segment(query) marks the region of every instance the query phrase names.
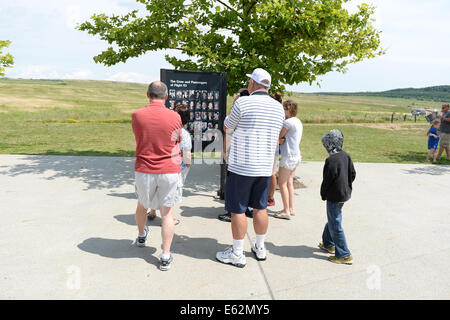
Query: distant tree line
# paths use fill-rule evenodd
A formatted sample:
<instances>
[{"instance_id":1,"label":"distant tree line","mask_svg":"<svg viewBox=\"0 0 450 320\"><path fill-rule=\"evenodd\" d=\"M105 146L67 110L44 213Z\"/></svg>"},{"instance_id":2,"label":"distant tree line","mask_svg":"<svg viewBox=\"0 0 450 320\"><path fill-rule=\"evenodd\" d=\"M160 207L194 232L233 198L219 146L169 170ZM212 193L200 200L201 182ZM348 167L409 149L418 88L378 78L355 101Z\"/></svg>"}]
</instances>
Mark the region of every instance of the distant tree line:
<instances>
[{"instance_id":1,"label":"distant tree line","mask_svg":"<svg viewBox=\"0 0 450 320\"><path fill-rule=\"evenodd\" d=\"M446 102L450 101L450 86L446 85L437 86L422 88L414 88L396 89L387 91L377 92L368 92L346 93L321 93L319 94L332 95L362 96L390 97L388 98L402 98L407 99L426 100L440 102Z\"/></svg>"}]
</instances>

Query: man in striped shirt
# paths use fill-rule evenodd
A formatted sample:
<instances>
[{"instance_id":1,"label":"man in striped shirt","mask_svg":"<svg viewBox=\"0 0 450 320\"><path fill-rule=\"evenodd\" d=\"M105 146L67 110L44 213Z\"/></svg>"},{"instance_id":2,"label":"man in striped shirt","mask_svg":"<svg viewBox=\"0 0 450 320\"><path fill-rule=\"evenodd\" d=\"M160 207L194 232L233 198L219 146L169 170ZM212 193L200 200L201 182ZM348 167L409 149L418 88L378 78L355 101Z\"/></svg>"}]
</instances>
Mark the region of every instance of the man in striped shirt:
<instances>
[{"instance_id":1,"label":"man in striped shirt","mask_svg":"<svg viewBox=\"0 0 450 320\"><path fill-rule=\"evenodd\" d=\"M250 96L239 97L235 102L229 116L225 119L224 128L226 133L225 144L227 144L228 138L232 134L229 151L227 179L225 190L225 210L232 213L231 222L233 241L233 245L224 251L216 253L216 258L221 262L241 267L246 266L246 260L243 251L244 241L247 230L247 220L245 213L248 206L254 209L253 223L257 241L252 245L252 251L255 255L257 260L266 260L266 254L264 242L268 227L268 217L267 213L268 195L276 147L285 116L282 105L268 94L271 82L271 75L263 69L256 68L250 76L249 88Z\"/></svg>"}]
</instances>

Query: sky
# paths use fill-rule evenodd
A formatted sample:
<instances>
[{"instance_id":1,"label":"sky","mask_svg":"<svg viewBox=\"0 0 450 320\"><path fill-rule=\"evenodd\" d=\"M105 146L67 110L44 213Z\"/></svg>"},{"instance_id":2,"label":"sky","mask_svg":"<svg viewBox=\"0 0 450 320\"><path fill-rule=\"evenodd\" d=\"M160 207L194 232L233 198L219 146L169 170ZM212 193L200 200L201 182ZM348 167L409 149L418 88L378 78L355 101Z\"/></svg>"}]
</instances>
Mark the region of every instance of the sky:
<instances>
[{"instance_id":1,"label":"sky","mask_svg":"<svg viewBox=\"0 0 450 320\"><path fill-rule=\"evenodd\" d=\"M15 59L14 68L6 68L6 77L32 79L71 79L124 81L146 83L159 79L160 68L173 69L171 65L165 61L164 56L169 51L148 52L143 56L109 67L94 62L93 57L108 47L106 43L96 37L75 29L76 24L88 20L93 13L124 14L136 8L144 8L135 0L39 0L0 0L0 40L10 40L12 45L4 51L11 53ZM347 73L332 72L318 78L321 85L303 83L287 87L288 90L299 92L346 92L381 91L402 88L419 88L438 85L450 85L450 27L448 21L450 13L450 0L353 0L346 5L351 12L360 3L364 2L373 5L377 8L374 16L376 28L381 31L381 45L386 51L385 55L349 66Z\"/></svg>"}]
</instances>

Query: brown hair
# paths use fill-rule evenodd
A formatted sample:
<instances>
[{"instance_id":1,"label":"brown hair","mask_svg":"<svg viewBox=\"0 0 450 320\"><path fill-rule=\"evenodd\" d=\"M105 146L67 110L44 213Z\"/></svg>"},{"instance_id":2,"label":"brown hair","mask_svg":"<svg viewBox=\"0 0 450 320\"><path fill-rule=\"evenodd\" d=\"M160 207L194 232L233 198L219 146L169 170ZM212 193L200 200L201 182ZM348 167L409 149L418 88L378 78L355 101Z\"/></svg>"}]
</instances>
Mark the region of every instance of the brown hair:
<instances>
[{"instance_id":1,"label":"brown hair","mask_svg":"<svg viewBox=\"0 0 450 320\"><path fill-rule=\"evenodd\" d=\"M432 126L439 124L440 124L440 120L436 120L438 119L434 120L432 123Z\"/></svg>"},{"instance_id":2,"label":"brown hair","mask_svg":"<svg viewBox=\"0 0 450 320\"><path fill-rule=\"evenodd\" d=\"M272 94L271 97L281 103L282 103L282 94L280 92L276 92Z\"/></svg>"},{"instance_id":3,"label":"brown hair","mask_svg":"<svg viewBox=\"0 0 450 320\"><path fill-rule=\"evenodd\" d=\"M174 111L178 113L180 115L183 126L184 125L188 123L190 119L190 111L188 106L184 103L178 103L175 108Z\"/></svg>"},{"instance_id":4,"label":"brown hair","mask_svg":"<svg viewBox=\"0 0 450 320\"><path fill-rule=\"evenodd\" d=\"M288 100L283 103L284 110L288 110L290 115L293 117L296 117L297 115L298 109L298 105L295 101L291 100Z\"/></svg>"}]
</instances>

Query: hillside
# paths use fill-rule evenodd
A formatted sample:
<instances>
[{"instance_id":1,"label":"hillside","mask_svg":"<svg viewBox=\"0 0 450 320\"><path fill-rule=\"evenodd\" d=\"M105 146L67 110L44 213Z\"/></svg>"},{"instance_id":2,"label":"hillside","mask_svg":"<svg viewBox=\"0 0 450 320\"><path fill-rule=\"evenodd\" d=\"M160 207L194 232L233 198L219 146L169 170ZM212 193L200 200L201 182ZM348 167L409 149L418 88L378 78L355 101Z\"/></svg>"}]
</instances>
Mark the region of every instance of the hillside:
<instances>
[{"instance_id":1,"label":"hillside","mask_svg":"<svg viewBox=\"0 0 450 320\"><path fill-rule=\"evenodd\" d=\"M147 86L143 84L101 81L55 80L0 79L0 154L30 154L104 156L119 156L134 157L135 141L131 125L131 113L138 108L145 106L149 102L146 94ZM429 100L424 100L364 95L325 95L298 93L285 94L284 99L292 99L298 102L299 108L298 116L304 125L301 147L304 161L323 161L327 155L321 143L322 136L331 129L341 129L346 139L346 149L356 162L422 163L426 155L426 135L429 125L423 116L415 118L411 114L411 105L415 108L440 108L440 103ZM228 96L227 106L230 111L233 98ZM440 164L449 164L444 159Z\"/></svg>"},{"instance_id":2,"label":"hillside","mask_svg":"<svg viewBox=\"0 0 450 320\"><path fill-rule=\"evenodd\" d=\"M326 93L317 93L320 95L328 95L351 96L367 96L386 97L390 98L413 99L423 101L425 100L439 102L450 102L450 85L443 85L441 86L436 86L421 88L413 88L395 89L386 91L378 92L368 92L346 93L336 93L332 92Z\"/></svg>"}]
</instances>

